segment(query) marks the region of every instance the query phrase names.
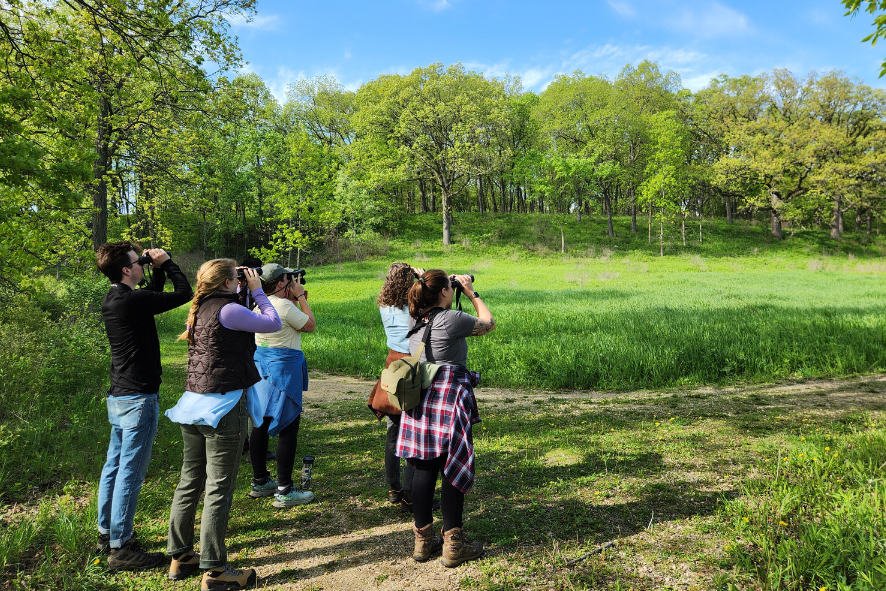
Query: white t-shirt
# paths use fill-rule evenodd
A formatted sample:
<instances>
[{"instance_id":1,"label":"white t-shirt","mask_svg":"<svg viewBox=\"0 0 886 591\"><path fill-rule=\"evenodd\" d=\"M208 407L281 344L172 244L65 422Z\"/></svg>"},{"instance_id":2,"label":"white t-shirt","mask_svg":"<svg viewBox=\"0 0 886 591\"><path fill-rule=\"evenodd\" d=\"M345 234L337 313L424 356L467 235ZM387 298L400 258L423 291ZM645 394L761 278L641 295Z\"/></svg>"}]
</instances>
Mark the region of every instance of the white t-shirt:
<instances>
[{"instance_id":1,"label":"white t-shirt","mask_svg":"<svg viewBox=\"0 0 886 591\"><path fill-rule=\"evenodd\" d=\"M310 317L299 309L294 303L286 299L271 294L268 299L279 315L282 325L282 329L272 333L255 333L255 344L260 347L285 348L301 350L301 334L300 330L308 321Z\"/></svg>"}]
</instances>

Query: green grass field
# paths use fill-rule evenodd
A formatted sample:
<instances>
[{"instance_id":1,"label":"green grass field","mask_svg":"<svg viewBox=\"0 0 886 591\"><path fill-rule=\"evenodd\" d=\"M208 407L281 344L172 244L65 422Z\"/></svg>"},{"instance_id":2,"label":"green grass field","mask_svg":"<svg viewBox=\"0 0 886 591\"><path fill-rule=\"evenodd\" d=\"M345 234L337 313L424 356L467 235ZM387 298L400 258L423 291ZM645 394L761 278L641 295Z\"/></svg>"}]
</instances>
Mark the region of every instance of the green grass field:
<instances>
[{"instance_id":1,"label":"green grass field","mask_svg":"<svg viewBox=\"0 0 886 591\"><path fill-rule=\"evenodd\" d=\"M471 341L469 364L484 373L479 396L482 424L476 430L479 481L467 504L467 528L490 547L488 558L452 573L432 563L419 568L409 560L410 522L383 501L383 431L363 406L370 385L341 379L327 399L308 396L298 452L317 455L317 504L282 512L248 498L249 464L242 465L229 538L234 565L258 567L267 589L409 588L419 580L434 588L503 589L878 589L886 585L886 554L884 468L886 365L883 239L858 235L835 244L820 232L798 231L782 243L769 241L763 225L714 223L705 229L705 243L682 247L672 228L664 258L642 233L632 238L625 219L617 220L618 239L608 239L600 219L567 229L567 253L559 253L559 229L543 218L518 225L505 216L455 220L455 246L438 245L434 216L407 217L398 236L382 244L383 258L310 267L306 278L319 329L302 340L309 365L314 372L375 378L387 351L374 300L390 261L472 273L499 326L491 335ZM198 582L174 585L162 573L112 574L90 550L94 539L95 489L108 441L104 401L107 355L95 317L62 318L59 310L87 291L75 304L87 309L107 285L99 280L30 304L18 298L0 314L0 414L0 589L192 589ZM181 465L181 442L178 427L162 417L136 523L150 550L164 550L169 504ZM164 361L161 409L172 406L182 390L187 348L174 338L182 330L185 308L158 318ZM804 384L805 379L848 377L849 381Z\"/></svg>"}]
</instances>

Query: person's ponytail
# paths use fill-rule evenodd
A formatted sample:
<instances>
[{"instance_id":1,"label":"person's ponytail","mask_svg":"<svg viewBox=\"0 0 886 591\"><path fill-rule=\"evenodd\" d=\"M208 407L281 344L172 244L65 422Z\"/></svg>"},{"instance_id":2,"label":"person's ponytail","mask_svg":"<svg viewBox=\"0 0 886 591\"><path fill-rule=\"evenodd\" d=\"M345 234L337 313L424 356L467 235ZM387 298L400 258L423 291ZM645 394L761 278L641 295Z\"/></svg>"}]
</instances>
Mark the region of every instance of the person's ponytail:
<instances>
[{"instance_id":1,"label":"person's ponytail","mask_svg":"<svg viewBox=\"0 0 886 591\"><path fill-rule=\"evenodd\" d=\"M444 271L437 269L432 269L425 272L421 278L412 285L408 292L408 297L409 313L411 317L418 319L425 313L439 302L441 296L441 292L450 284L450 280Z\"/></svg>"}]
</instances>

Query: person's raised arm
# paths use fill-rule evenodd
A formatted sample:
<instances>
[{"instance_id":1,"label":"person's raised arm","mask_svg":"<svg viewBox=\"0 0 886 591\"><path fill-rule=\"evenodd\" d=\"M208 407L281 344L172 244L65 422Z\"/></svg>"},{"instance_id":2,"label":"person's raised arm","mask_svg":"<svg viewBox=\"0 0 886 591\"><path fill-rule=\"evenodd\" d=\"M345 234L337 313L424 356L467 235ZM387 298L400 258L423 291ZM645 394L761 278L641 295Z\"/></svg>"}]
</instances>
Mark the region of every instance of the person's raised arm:
<instances>
[{"instance_id":1,"label":"person's raised arm","mask_svg":"<svg viewBox=\"0 0 886 591\"><path fill-rule=\"evenodd\" d=\"M188 302L194 295L186 276L163 249L150 249L144 252L152 257L152 265L155 271L152 282L147 288L134 291L132 295L140 310L150 314L159 314L176 308ZM173 285L173 292L167 292L162 291L167 275Z\"/></svg>"},{"instance_id":2,"label":"person's raised arm","mask_svg":"<svg viewBox=\"0 0 886 591\"><path fill-rule=\"evenodd\" d=\"M287 298L300 307L301 311L305 313L309 318L307 322L302 327L298 329L300 332L307 333L313 332L316 328L316 321L307 299L307 292L300 283L293 280L287 290Z\"/></svg>"},{"instance_id":3,"label":"person's raised arm","mask_svg":"<svg viewBox=\"0 0 886 591\"><path fill-rule=\"evenodd\" d=\"M473 287L470 275L461 275L453 277L462 285L464 293L470 300L477 313L477 318L471 336L483 336L494 330L496 326L494 318L491 312L475 291Z\"/></svg>"}]
</instances>

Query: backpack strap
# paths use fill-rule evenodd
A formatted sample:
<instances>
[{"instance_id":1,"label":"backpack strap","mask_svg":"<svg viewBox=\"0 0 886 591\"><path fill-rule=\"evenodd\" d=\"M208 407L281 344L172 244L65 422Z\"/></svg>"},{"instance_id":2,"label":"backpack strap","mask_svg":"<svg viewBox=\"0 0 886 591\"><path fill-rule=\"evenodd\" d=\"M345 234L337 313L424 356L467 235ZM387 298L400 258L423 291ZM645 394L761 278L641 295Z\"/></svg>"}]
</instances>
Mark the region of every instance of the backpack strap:
<instances>
[{"instance_id":1,"label":"backpack strap","mask_svg":"<svg viewBox=\"0 0 886 591\"><path fill-rule=\"evenodd\" d=\"M428 312L427 319L424 323L418 324L408 331L407 338L416 333L423 328L425 328L425 332L420 347L424 347L426 358L429 362L433 361L430 351L431 351L429 344L430 330L432 323L436 315L445 310L441 307L435 307ZM419 349L415 356L419 358L421 353L421 349Z\"/></svg>"}]
</instances>

